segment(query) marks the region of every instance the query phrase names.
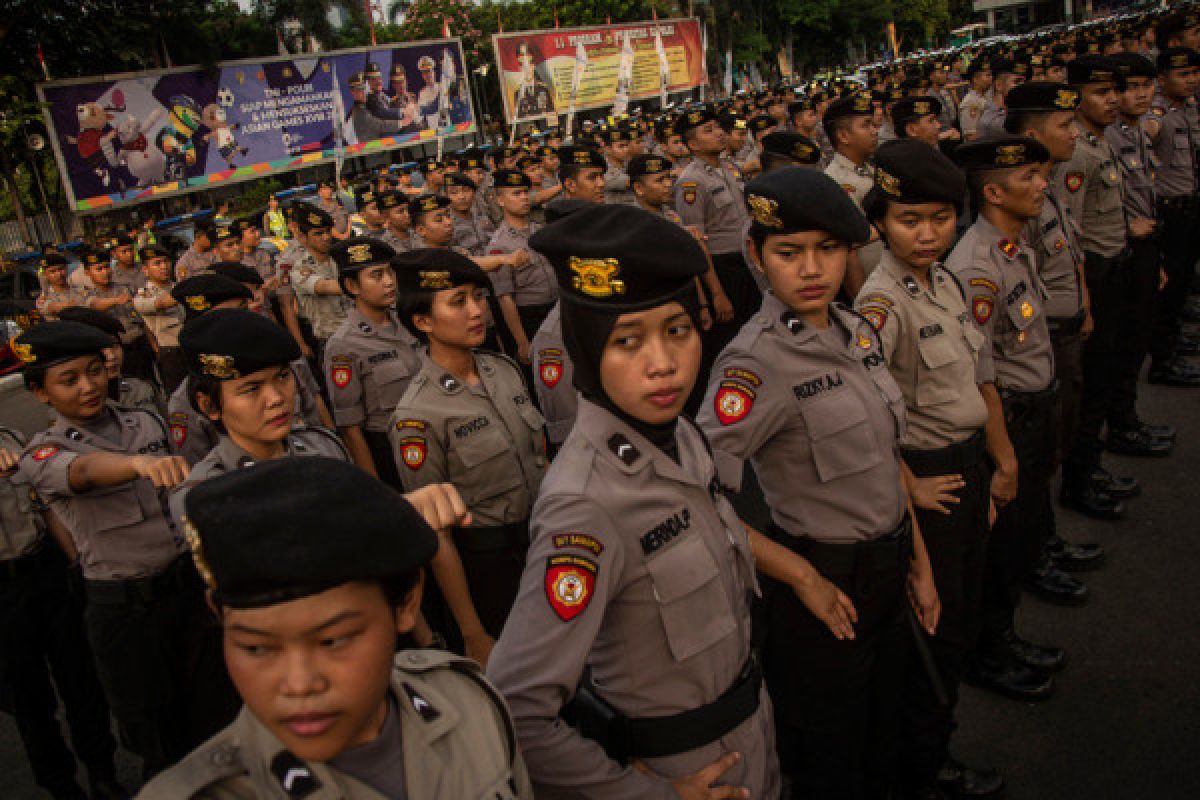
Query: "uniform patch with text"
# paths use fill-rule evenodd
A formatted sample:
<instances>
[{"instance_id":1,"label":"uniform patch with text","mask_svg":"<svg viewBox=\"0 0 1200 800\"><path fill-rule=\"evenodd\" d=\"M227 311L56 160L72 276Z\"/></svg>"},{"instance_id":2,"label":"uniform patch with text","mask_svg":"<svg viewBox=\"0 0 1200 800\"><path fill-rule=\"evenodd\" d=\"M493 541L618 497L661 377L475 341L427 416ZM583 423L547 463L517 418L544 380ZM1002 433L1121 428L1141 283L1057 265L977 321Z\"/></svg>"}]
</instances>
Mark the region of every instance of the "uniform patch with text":
<instances>
[{"instance_id":1,"label":"uniform patch with text","mask_svg":"<svg viewBox=\"0 0 1200 800\"><path fill-rule=\"evenodd\" d=\"M57 454L61 450L56 446L48 445L39 448L34 452L32 456L34 460L39 462L47 460Z\"/></svg>"},{"instance_id":2,"label":"uniform patch with text","mask_svg":"<svg viewBox=\"0 0 1200 800\"><path fill-rule=\"evenodd\" d=\"M576 532L570 532L553 535L552 540L554 547L558 549L575 548L586 550L598 556L604 551L604 545L598 539L590 535Z\"/></svg>"},{"instance_id":3,"label":"uniform patch with text","mask_svg":"<svg viewBox=\"0 0 1200 800\"><path fill-rule=\"evenodd\" d=\"M598 565L591 559L579 556L562 555L548 557L544 581L544 587L549 604L559 618L564 621L571 621L586 609L594 593L596 577L598 573Z\"/></svg>"},{"instance_id":4,"label":"uniform patch with text","mask_svg":"<svg viewBox=\"0 0 1200 800\"><path fill-rule=\"evenodd\" d=\"M974 317L977 323L982 324L986 323L990 318L993 312L994 306L994 301L991 297L983 295L975 295L972 300L972 309Z\"/></svg>"},{"instance_id":5,"label":"uniform patch with text","mask_svg":"<svg viewBox=\"0 0 1200 800\"><path fill-rule=\"evenodd\" d=\"M714 410L720 423L724 425L731 425L745 418L754 406L755 392L747 386L737 381L722 381L714 397Z\"/></svg>"}]
</instances>

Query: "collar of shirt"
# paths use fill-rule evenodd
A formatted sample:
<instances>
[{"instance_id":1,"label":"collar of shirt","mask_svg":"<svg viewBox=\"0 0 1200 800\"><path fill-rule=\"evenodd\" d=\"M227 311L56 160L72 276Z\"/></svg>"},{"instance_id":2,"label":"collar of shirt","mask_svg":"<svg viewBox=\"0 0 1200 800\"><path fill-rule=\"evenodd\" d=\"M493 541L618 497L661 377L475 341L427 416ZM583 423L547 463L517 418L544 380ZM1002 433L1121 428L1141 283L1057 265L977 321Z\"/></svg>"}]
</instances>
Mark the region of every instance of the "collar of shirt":
<instances>
[{"instance_id":1,"label":"collar of shirt","mask_svg":"<svg viewBox=\"0 0 1200 800\"><path fill-rule=\"evenodd\" d=\"M614 414L581 397L574 426L605 459L626 475L634 475L650 468L660 477L689 485L705 487L711 482L713 475L696 476L698 466L707 454L703 444L696 441L697 437L688 435L684 430L690 423L682 418L678 421L675 436L680 458L678 464Z\"/></svg>"},{"instance_id":2,"label":"collar of shirt","mask_svg":"<svg viewBox=\"0 0 1200 800\"><path fill-rule=\"evenodd\" d=\"M1009 238L992 223L981 214L977 217L976 224L980 238L989 244L990 248L996 250L1010 262L1015 261L1019 255L1023 255L1028 259L1032 258L1027 249L1027 243L1023 240L1024 230L1015 242Z\"/></svg>"},{"instance_id":3,"label":"collar of shirt","mask_svg":"<svg viewBox=\"0 0 1200 800\"><path fill-rule=\"evenodd\" d=\"M364 335L397 341L410 346L415 339L401 323L396 312L390 309L386 312L390 326L380 326L365 317L357 307L352 307L347 315L347 319L356 331Z\"/></svg>"},{"instance_id":4,"label":"collar of shirt","mask_svg":"<svg viewBox=\"0 0 1200 800\"><path fill-rule=\"evenodd\" d=\"M907 294L913 297L925 296L933 303L942 306L941 300L938 296L937 288L945 283L945 277L938 269L938 262L931 266L928 275L928 286L924 285L913 275L911 270L897 259L890 250L884 249L877 268L893 279L896 285Z\"/></svg>"},{"instance_id":5,"label":"collar of shirt","mask_svg":"<svg viewBox=\"0 0 1200 800\"><path fill-rule=\"evenodd\" d=\"M852 172L857 175L864 177L871 177L869 162L865 162L861 165L857 165L839 151L836 151L830 162L830 166L836 165Z\"/></svg>"}]
</instances>

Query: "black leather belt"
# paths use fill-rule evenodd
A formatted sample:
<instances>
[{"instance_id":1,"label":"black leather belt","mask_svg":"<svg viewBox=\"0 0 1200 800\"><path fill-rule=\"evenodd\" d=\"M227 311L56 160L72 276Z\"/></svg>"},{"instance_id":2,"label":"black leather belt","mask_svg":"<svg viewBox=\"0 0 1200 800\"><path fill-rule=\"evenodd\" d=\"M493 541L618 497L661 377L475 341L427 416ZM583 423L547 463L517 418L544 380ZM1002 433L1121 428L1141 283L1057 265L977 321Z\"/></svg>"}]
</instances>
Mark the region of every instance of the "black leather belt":
<instances>
[{"instance_id":1,"label":"black leather belt","mask_svg":"<svg viewBox=\"0 0 1200 800\"><path fill-rule=\"evenodd\" d=\"M624 764L633 758L660 758L694 750L715 741L733 730L758 710L762 679L761 669L752 653L733 685L714 701L703 706L673 715L658 717L630 718L617 711L596 693L587 675L578 689L570 711L575 724L583 735L601 744L612 759Z\"/></svg>"},{"instance_id":2,"label":"black leather belt","mask_svg":"<svg viewBox=\"0 0 1200 800\"><path fill-rule=\"evenodd\" d=\"M965 470L978 464L986 455L986 441L983 431L979 430L965 440L941 448L926 450L905 449L901 452L903 459L916 474L931 474L931 471L950 470Z\"/></svg>"},{"instance_id":3,"label":"black leather belt","mask_svg":"<svg viewBox=\"0 0 1200 800\"><path fill-rule=\"evenodd\" d=\"M895 529L873 540L842 543L828 543L791 535L776 526L771 526L772 538L802 556L824 575L843 575L882 571L906 565L912 553L912 530L910 517L905 513L903 520Z\"/></svg>"},{"instance_id":4,"label":"black leather belt","mask_svg":"<svg viewBox=\"0 0 1200 800\"><path fill-rule=\"evenodd\" d=\"M124 580L85 580L85 591L88 602L100 605L119 605L147 603L177 594L190 585L199 582L188 579L196 577L190 555L184 555L175 559L161 572L154 575Z\"/></svg>"}]
</instances>

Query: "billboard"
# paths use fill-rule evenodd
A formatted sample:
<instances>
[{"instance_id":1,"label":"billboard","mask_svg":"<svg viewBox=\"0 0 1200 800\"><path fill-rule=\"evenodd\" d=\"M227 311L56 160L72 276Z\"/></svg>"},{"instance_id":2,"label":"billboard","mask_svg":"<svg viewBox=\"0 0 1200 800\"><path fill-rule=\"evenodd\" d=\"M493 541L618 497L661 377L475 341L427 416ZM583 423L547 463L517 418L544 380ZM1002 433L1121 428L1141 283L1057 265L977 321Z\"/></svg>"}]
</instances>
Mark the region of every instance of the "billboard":
<instances>
[{"instance_id":1,"label":"billboard","mask_svg":"<svg viewBox=\"0 0 1200 800\"><path fill-rule=\"evenodd\" d=\"M100 211L310 166L326 161L420 144L444 136L473 134L476 124L459 39L449 39L369 48L218 63L212 70L191 67L101 76L43 83L37 86L70 205L77 212Z\"/></svg>"},{"instance_id":2,"label":"billboard","mask_svg":"<svg viewBox=\"0 0 1200 800\"><path fill-rule=\"evenodd\" d=\"M660 96L660 59L656 45L656 30L660 36L668 65L667 91L685 91L704 85L706 76L701 28L697 19L673 19L660 21L595 27L493 34L493 40L507 122L538 122L552 115L567 113L569 109L582 110L613 106L619 93L631 100ZM633 49L632 84L621 86L621 53L627 42Z\"/></svg>"}]
</instances>

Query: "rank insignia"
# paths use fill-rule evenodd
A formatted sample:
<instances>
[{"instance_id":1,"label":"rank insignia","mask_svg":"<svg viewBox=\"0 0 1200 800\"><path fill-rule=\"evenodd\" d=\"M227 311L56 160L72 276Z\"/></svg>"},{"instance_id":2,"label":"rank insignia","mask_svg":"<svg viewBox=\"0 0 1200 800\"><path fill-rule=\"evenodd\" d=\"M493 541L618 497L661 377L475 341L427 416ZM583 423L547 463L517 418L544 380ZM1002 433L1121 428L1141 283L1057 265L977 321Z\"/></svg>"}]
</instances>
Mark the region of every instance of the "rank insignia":
<instances>
[{"instance_id":1,"label":"rank insignia","mask_svg":"<svg viewBox=\"0 0 1200 800\"><path fill-rule=\"evenodd\" d=\"M598 568L597 564L590 559L579 556L564 556L548 557L544 581L544 587L549 604L559 618L565 622L571 621L586 609L593 595Z\"/></svg>"},{"instance_id":2,"label":"rank insignia","mask_svg":"<svg viewBox=\"0 0 1200 800\"><path fill-rule=\"evenodd\" d=\"M722 425L731 425L745 418L751 410L754 402L755 394L752 390L738 383L730 381L723 381L720 386L714 398L714 409L718 419Z\"/></svg>"},{"instance_id":3,"label":"rank insignia","mask_svg":"<svg viewBox=\"0 0 1200 800\"><path fill-rule=\"evenodd\" d=\"M982 324L986 323L990 318L992 314L994 306L994 302L991 297L980 295L975 295L972 300L972 308L973 314L977 323Z\"/></svg>"},{"instance_id":4,"label":"rank insignia","mask_svg":"<svg viewBox=\"0 0 1200 800\"><path fill-rule=\"evenodd\" d=\"M1078 192L1082 186L1084 181L1084 175L1080 172L1072 172L1064 175L1064 183L1065 187L1069 192L1074 193Z\"/></svg>"},{"instance_id":5,"label":"rank insignia","mask_svg":"<svg viewBox=\"0 0 1200 800\"><path fill-rule=\"evenodd\" d=\"M1015 258L1018 252L1018 245L1007 239L1002 239L997 244L998 249L1009 259L1011 260Z\"/></svg>"},{"instance_id":6,"label":"rank insignia","mask_svg":"<svg viewBox=\"0 0 1200 800\"><path fill-rule=\"evenodd\" d=\"M877 332L881 330L886 322L888 314L887 310L876 306L869 306L861 309L860 312L863 316Z\"/></svg>"},{"instance_id":7,"label":"rank insignia","mask_svg":"<svg viewBox=\"0 0 1200 800\"><path fill-rule=\"evenodd\" d=\"M334 366L331 371L331 379L333 383L337 388L342 389L346 388L350 382L352 375L352 368L346 364L341 366Z\"/></svg>"},{"instance_id":8,"label":"rank insignia","mask_svg":"<svg viewBox=\"0 0 1200 800\"><path fill-rule=\"evenodd\" d=\"M228 355L210 354L200 354L199 359L201 367L201 371L205 374L220 380L227 380L240 377L240 373L234 368L234 358Z\"/></svg>"},{"instance_id":9,"label":"rank insignia","mask_svg":"<svg viewBox=\"0 0 1200 800\"><path fill-rule=\"evenodd\" d=\"M1061 238L1055 241L1054 248L1055 252L1061 252L1064 247L1064 242Z\"/></svg>"},{"instance_id":10,"label":"rank insignia","mask_svg":"<svg viewBox=\"0 0 1200 800\"><path fill-rule=\"evenodd\" d=\"M866 336L860 335L857 338L857 344L861 349L868 350L872 348L872 342L870 338Z\"/></svg>"}]
</instances>

